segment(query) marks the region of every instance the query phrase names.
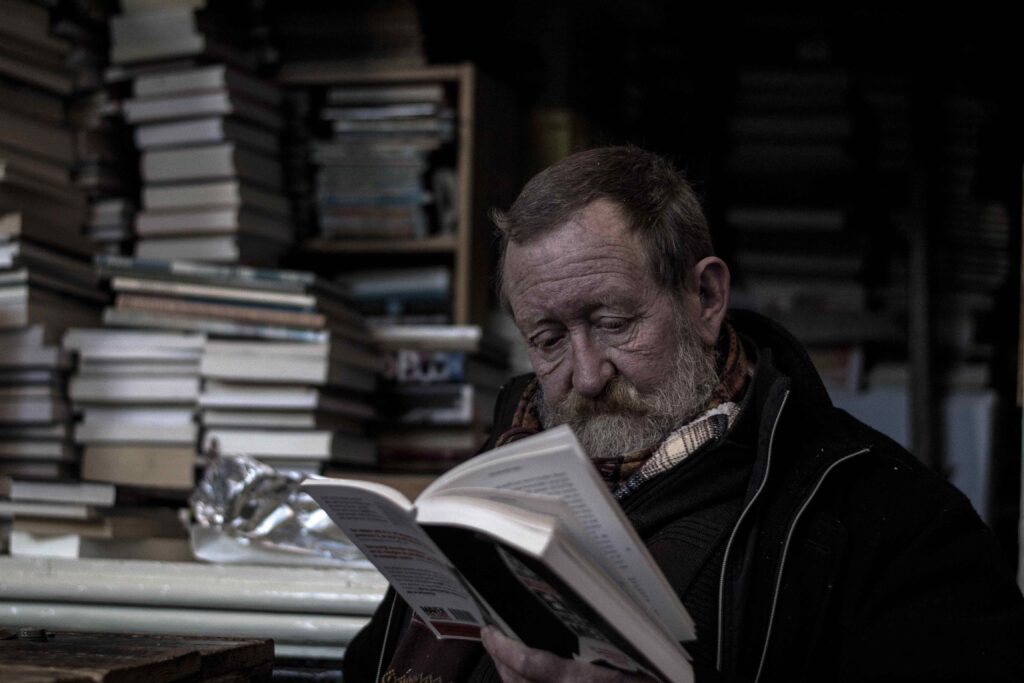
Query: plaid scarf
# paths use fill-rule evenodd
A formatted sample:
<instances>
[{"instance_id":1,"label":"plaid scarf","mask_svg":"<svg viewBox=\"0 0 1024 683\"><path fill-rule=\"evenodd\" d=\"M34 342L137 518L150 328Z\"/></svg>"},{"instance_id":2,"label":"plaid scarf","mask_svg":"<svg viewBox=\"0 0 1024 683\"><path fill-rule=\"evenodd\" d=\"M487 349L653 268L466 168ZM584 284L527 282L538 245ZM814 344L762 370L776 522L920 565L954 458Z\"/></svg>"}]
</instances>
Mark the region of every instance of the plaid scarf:
<instances>
[{"instance_id":1,"label":"plaid scarf","mask_svg":"<svg viewBox=\"0 0 1024 683\"><path fill-rule=\"evenodd\" d=\"M718 381L707 401L696 413L688 417L659 444L614 457L592 459L594 464L616 498L621 500L637 489L643 483L671 469L707 444L720 440L733 424L740 411L740 403L754 369L735 330L727 321L723 326L716 348L716 359L718 370ZM496 447L542 431L539 414L539 403L543 398L538 379L534 378L527 387L517 406L511 426L497 439Z\"/></svg>"}]
</instances>

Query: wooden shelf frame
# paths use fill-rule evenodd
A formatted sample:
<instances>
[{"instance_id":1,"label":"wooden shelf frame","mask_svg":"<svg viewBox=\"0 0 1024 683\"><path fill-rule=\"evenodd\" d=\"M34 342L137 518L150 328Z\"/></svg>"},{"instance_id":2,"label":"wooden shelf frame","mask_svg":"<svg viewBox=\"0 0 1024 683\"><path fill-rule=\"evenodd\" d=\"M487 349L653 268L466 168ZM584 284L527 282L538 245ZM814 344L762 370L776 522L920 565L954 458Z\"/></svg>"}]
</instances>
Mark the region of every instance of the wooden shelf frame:
<instances>
[{"instance_id":1,"label":"wooden shelf frame","mask_svg":"<svg viewBox=\"0 0 1024 683\"><path fill-rule=\"evenodd\" d=\"M452 316L454 324L485 324L488 315L491 285L493 230L488 214L491 207L508 205L512 200L519 177L518 161L521 148L515 103L507 92L485 77L470 63L389 70L355 69L344 64L318 62L287 64L277 76L278 83L289 88L324 87L353 84L439 83L455 90L457 119L456 159L457 189L457 225L455 233L416 240L340 240L312 239L303 245L303 252L321 254L452 254Z\"/></svg>"}]
</instances>

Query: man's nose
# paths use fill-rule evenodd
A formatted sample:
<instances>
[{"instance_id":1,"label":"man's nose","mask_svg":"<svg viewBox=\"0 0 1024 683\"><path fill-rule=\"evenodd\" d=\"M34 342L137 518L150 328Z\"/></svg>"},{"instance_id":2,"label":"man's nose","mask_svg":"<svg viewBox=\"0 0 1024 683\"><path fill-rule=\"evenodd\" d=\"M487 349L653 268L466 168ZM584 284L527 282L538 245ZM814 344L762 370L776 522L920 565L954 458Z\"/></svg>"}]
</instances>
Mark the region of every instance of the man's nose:
<instances>
[{"instance_id":1,"label":"man's nose","mask_svg":"<svg viewBox=\"0 0 1024 683\"><path fill-rule=\"evenodd\" d=\"M595 398L603 392L608 382L615 374L615 365L608 359L603 347L594 343L584 335L578 335L572 340L573 360L573 373L572 377L573 389L582 396L589 398Z\"/></svg>"}]
</instances>

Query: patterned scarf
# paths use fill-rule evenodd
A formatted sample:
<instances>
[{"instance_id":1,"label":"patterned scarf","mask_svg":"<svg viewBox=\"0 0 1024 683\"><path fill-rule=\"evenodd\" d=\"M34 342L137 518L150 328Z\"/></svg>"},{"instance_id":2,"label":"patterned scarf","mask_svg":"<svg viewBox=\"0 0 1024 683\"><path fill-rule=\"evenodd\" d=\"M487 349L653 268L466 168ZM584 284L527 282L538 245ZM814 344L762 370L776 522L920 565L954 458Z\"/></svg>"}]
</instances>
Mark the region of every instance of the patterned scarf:
<instances>
[{"instance_id":1,"label":"patterned scarf","mask_svg":"<svg viewBox=\"0 0 1024 683\"><path fill-rule=\"evenodd\" d=\"M641 484L671 469L708 443L719 440L731 427L740 411L740 403L754 369L735 330L727 321L723 326L716 348L716 361L718 369L718 381L707 402L692 416L686 419L659 444L615 457L593 459L595 466L616 497L621 500L637 489ZM534 378L527 387L517 406L511 426L497 439L496 446L503 445L542 431L539 415L539 403L543 398L538 380Z\"/></svg>"}]
</instances>

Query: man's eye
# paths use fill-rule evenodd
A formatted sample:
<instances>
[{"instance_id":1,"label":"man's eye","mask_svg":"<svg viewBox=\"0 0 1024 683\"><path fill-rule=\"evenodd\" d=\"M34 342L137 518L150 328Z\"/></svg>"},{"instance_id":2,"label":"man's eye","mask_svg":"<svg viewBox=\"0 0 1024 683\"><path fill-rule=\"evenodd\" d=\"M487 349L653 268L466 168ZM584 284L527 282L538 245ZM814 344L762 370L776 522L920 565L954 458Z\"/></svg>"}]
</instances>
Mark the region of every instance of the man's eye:
<instances>
[{"instance_id":1,"label":"man's eye","mask_svg":"<svg viewBox=\"0 0 1024 683\"><path fill-rule=\"evenodd\" d=\"M535 338L533 341L533 345L539 349L544 350L551 350L558 346L562 338L562 335L545 335Z\"/></svg>"},{"instance_id":2,"label":"man's eye","mask_svg":"<svg viewBox=\"0 0 1024 683\"><path fill-rule=\"evenodd\" d=\"M622 318L602 318L597 321L596 326L597 327L602 330L612 332L622 331L627 327L629 322L628 319Z\"/></svg>"}]
</instances>

